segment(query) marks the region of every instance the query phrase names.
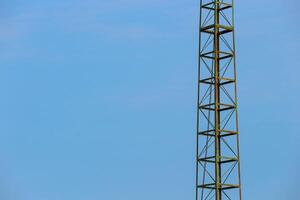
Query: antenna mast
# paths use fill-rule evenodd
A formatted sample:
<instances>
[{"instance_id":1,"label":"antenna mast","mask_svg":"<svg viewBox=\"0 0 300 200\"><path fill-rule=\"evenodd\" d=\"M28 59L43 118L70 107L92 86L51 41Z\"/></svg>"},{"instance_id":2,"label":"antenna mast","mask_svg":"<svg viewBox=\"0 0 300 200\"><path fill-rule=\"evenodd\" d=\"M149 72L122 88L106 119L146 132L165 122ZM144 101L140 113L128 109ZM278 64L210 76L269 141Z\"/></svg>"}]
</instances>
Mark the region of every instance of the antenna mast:
<instances>
[{"instance_id":1,"label":"antenna mast","mask_svg":"<svg viewBox=\"0 0 300 200\"><path fill-rule=\"evenodd\" d=\"M197 149L196 172L196 200L242 200L241 190L239 140L237 101L235 47L234 22L234 4L233 0L200 0L200 7L199 51L197 117Z\"/></svg>"}]
</instances>

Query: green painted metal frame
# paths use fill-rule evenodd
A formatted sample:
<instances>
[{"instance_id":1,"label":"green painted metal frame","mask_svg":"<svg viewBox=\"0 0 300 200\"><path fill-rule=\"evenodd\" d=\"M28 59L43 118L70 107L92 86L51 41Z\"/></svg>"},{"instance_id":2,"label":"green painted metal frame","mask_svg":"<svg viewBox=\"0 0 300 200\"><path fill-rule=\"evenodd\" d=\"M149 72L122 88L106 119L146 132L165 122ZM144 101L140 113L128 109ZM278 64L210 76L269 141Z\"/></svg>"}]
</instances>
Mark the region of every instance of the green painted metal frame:
<instances>
[{"instance_id":1,"label":"green painted metal frame","mask_svg":"<svg viewBox=\"0 0 300 200\"><path fill-rule=\"evenodd\" d=\"M197 119L197 143L196 166L196 200L209 200L213 199L218 200L226 199L233 200L242 199L240 165L239 137L237 103L236 71L235 50L234 17L234 4L233 0L229 1L223 0L200 0L199 46L198 80Z\"/></svg>"}]
</instances>

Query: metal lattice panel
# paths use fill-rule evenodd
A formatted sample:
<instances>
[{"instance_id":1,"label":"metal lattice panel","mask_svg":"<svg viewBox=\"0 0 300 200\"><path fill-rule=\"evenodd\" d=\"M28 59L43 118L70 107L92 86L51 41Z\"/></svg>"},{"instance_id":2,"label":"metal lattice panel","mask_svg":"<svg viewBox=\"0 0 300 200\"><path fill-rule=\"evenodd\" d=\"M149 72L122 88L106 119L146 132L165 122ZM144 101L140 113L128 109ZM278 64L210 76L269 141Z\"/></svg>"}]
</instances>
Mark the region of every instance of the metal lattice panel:
<instances>
[{"instance_id":1,"label":"metal lattice panel","mask_svg":"<svg viewBox=\"0 0 300 200\"><path fill-rule=\"evenodd\" d=\"M233 1L223 0L201 0L200 7L200 30L199 55L198 90L197 129L196 194L196 200L220 200L224 199L235 200L241 200L240 158L239 153L239 140L236 85L235 41L234 38L234 20Z\"/></svg>"}]
</instances>

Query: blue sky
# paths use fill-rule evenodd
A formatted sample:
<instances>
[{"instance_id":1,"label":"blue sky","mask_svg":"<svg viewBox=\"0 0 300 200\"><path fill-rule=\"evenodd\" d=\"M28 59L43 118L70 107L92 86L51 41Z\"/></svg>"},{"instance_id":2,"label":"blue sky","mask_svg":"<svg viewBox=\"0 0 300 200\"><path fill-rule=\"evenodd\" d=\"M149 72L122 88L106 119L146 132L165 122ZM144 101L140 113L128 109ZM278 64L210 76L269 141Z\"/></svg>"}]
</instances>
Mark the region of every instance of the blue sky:
<instances>
[{"instance_id":1,"label":"blue sky","mask_svg":"<svg viewBox=\"0 0 300 200\"><path fill-rule=\"evenodd\" d=\"M111 200L194 199L195 116L197 57L198 1L192 0L85 0L45 1L31 0L3 0L0 4L0 144L0 198L6 200ZM300 176L297 170L300 166L299 157L299 105L300 93L298 52L300 45L299 1L268 0L236 1L236 25L237 59L241 140L242 172L244 199L268 199L277 200L297 198L297 186Z\"/></svg>"}]
</instances>

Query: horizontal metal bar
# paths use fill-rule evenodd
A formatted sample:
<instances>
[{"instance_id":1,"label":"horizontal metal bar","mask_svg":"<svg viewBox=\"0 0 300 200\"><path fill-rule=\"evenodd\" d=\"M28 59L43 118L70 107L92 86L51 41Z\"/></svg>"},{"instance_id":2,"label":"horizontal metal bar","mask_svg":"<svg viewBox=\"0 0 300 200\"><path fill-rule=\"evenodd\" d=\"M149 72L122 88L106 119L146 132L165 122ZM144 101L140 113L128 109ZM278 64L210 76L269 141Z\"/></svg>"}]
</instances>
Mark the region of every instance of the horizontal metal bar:
<instances>
[{"instance_id":1,"label":"horizontal metal bar","mask_svg":"<svg viewBox=\"0 0 300 200\"><path fill-rule=\"evenodd\" d=\"M218 189L222 190L235 189L240 188L240 185L236 184L219 184L219 185L217 188L215 183L210 183L208 184L202 184L197 186L198 188L211 189L215 190Z\"/></svg>"},{"instance_id":2,"label":"horizontal metal bar","mask_svg":"<svg viewBox=\"0 0 300 200\"><path fill-rule=\"evenodd\" d=\"M215 110L224 111L232 109L236 109L236 106L234 105L220 103L219 106L223 107L222 108L218 108L218 105L215 103L210 103L212 104L207 104L199 105L199 109L206 110Z\"/></svg>"},{"instance_id":3,"label":"horizontal metal bar","mask_svg":"<svg viewBox=\"0 0 300 200\"><path fill-rule=\"evenodd\" d=\"M211 24L203 27L201 27L200 31L206 33L210 34L214 34L215 33L215 29L222 29L217 31L218 35L222 35L233 31L234 29L234 27L233 26L229 26L218 24Z\"/></svg>"},{"instance_id":4,"label":"horizontal metal bar","mask_svg":"<svg viewBox=\"0 0 300 200\"><path fill-rule=\"evenodd\" d=\"M213 51L208 51L210 52L207 52L200 54L200 57L202 57L210 59L215 59L215 53L219 55L219 60L224 60L222 59L230 58L234 56L233 52L215 51L217 52Z\"/></svg>"},{"instance_id":5,"label":"horizontal metal bar","mask_svg":"<svg viewBox=\"0 0 300 200\"><path fill-rule=\"evenodd\" d=\"M232 5L226 3L222 3L226 6L220 8L219 10L224 10L230 8L232 8Z\"/></svg>"},{"instance_id":6,"label":"horizontal metal bar","mask_svg":"<svg viewBox=\"0 0 300 200\"><path fill-rule=\"evenodd\" d=\"M199 188L212 189L216 189L215 184L216 183L213 183L209 184L205 184L196 186Z\"/></svg>"},{"instance_id":7,"label":"horizontal metal bar","mask_svg":"<svg viewBox=\"0 0 300 200\"><path fill-rule=\"evenodd\" d=\"M221 185L226 187L222 187L221 190L235 189L240 188L240 185L236 184L223 184Z\"/></svg>"},{"instance_id":8,"label":"horizontal metal bar","mask_svg":"<svg viewBox=\"0 0 300 200\"><path fill-rule=\"evenodd\" d=\"M213 156L209 157L198 158L198 161L212 163L219 163L223 164L227 163L236 162L238 161L238 158L234 157L229 157L221 156L219 157Z\"/></svg>"},{"instance_id":9,"label":"horizontal metal bar","mask_svg":"<svg viewBox=\"0 0 300 200\"><path fill-rule=\"evenodd\" d=\"M237 82L233 79L228 79L226 80L225 78L221 80L225 80L227 81L225 81L220 83L220 85L224 85L232 83L233 83Z\"/></svg>"},{"instance_id":10,"label":"horizontal metal bar","mask_svg":"<svg viewBox=\"0 0 300 200\"><path fill-rule=\"evenodd\" d=\"M219 130L218 132L222 133L218 136L221 137L226 137L235 135L239 134L239 133L235 131L223 130ZM211 130L202 131L198 133L199 135L208 136L215 137L214 131L215 132L217 131L214 129L209 129Z\"/></svg>"},{"instance_id":11,"label":"horizontal metal bar","mask_svg":"<svg viewBox=\"0 0 300 200\"><path fill-rule=\"evenodd\" d=\"M209 78L199 80L199 83L214 84L215 83L211 81L213 81L215 77L211 77ZM210 81L212 82L209 82Z\"/></svg>"},{"instance_id":12,"label":"horizontal metal bar","mask_svg":"<svg viewBox=\"0 0 300 200\"><path fill-rule=\"evenodd\" d=\"M222 134L221 137L226 137L236 135L239 133L237 132L232 131L225 134Z\"/></svg>"},{"instance_id":13,"label":"horizontal metal bar","mask_svg":"<svg viewBox=\"0 0 300 200\"><path fill-rule=\"evenodd\" d=\"M224 111L234 109L236 109L236 106L232 105L229 105L224 108L220 108L219 111Z\"/></svg>"},{"instance_id":14,"label":"horizontal metal bar","mask_svg":"<svg viewBox=\"0 0 300 200\"><path fill-rule=\"evenodd\" d=\"M232 83L235 83L235 80L234 79L226 78L220 78L219 81L220 81L219 85L224 85ZM199 80L199 83L203 83L213 85L216 83L214 81L215 77L209 77L211 78L207 78ZM225 82L222 82L223 81Z\"/></svg>"},{"instance_id":15,"label":"horizontal metal bar","mask_svg":"<svg viewBox=\"0 0 300 200\"><path fill-rule=\"evenodd\" d=\"M218 8L219 12L221 10L229 9L227 8L232 8L232 5L230 4L218 1L217 3L220 4L220 8ZM210 2L208 3L204 4L200 7L210 10L214 10L215 9L214 4L214 2Z\"/></svg>"}]
</instances>

